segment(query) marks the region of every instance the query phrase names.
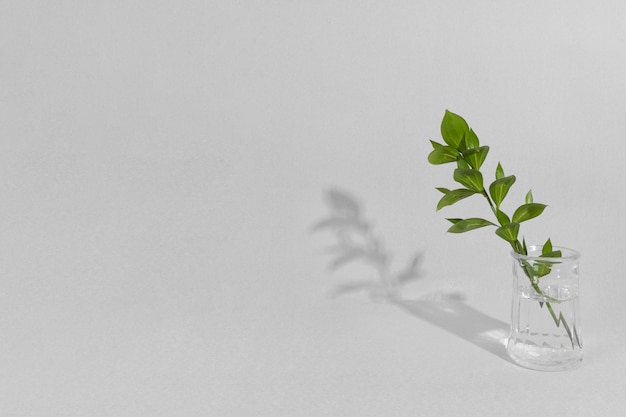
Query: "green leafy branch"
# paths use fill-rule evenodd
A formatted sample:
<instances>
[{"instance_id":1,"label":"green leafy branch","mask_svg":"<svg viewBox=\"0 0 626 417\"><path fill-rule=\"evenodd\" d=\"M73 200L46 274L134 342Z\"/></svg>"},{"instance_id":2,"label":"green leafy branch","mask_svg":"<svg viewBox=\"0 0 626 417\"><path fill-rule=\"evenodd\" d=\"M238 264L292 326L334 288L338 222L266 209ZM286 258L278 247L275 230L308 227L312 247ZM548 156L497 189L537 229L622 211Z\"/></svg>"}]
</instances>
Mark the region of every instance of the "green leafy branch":
<instances>
[{"instance_id":1,"label":"green leafy branch","mask_svg":"<svg viewBox=\"0 0 626 417\"><path fill-rule=\"evenodd\" d=\"M431 140L433 150L428 157L429 162L436 165L451 163L456 163L457 167L454 171L453 178L458 183L464 187L451 190L446 188L436 188L444 194L437 205L437 210L454 204L468 197L479 195L485 198L494 214L496 223L482 218L448 219L453 225L447 231L453 233L462 233L488 226L496 226L496 235L508 242L516 253L528 255L525 239L519 240L520 224L538 216L544 211L547 205L534 202L531 190L526 194L525 203L518 207L511 216L507 215L501 207L502 203L516 180L514 175L505 175L502 165L498 163L495 173L495 180L486 188L484 184L484 176L480 170L489 152L489 146L481 146L478 137L461 116L446 110L441 126L441 132L445 145ZM560 256L560 252L542 254L542 256Z\"/></svg>"},{"instance_id":2,"label":"green leafy branch","mask_svg":"<svg viewBox=\"0 0 626 417\"><path fill-rule=\"evenodd\" d=\"M455 189L437 188L443 195L437 205L437 211L465 199L477 195L485 198L494 216L494 221L476 217L468 218L447 218L453 224L447 231L451 233L462 233L489 226L496 227L495 234L510 244L514 252L523 255L528 255L528 249L524 238L519 239L521 223L528 221L541 215L547 205L534 202L532 189L525 195L525 202L516 209L510 217L502 210L502 204L516 180L514 175L506 175L502 166L499 162L495 171L495 179L486 187L481 168L489 152L489 146L481 146L478 136L461 116L446 110L441 125L441 134L445 143L431 142L433 149L427 158L431 164L438 165L451 163L456 164L453 176L454 181L463 186ZM529 279L534 290L542 297L557 327L563 324L573 344L573 337L569 327L562 315L556 315L550 302L560 302L544 294L538 285L540 278L549 274L555 261L540 260L532 264L526 260L522 260L522 268ZM559 250L554 250L549 237L542 248L541 258L557 258L563 256Z\"/></svg>"}]
</instances>

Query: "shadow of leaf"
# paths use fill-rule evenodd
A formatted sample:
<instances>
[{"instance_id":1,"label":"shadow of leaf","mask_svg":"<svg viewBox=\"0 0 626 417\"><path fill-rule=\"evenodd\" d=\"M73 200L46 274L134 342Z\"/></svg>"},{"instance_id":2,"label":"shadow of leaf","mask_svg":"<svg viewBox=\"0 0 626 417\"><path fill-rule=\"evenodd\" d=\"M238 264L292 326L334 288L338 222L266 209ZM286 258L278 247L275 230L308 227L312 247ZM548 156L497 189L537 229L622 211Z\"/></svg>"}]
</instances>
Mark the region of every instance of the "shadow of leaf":
<instances>
[{"instance_id":1,"label":"shadow of leaf","mask_svg":"<svg viewBox=\"0 0 626 417\"><path fill-rule=\"evenodd\" d=\"M347 217L358 218L361 212L360 205L355 198L346 192L335 188L331 188L326 193L326 200L333 211L339 215Z\"/></svg>"},{"instance_id":2,"label":"shadow of leaf","mask_svg":"<svg viewBox=\"0 0 626 417\"><path fill-rule=\"evenodd\" d=\"M369 225L360 221L359 219L355 218L331 217L321 220L312 226L312 231L318 231L326 229L337 230L346 230L352 228L365 232L368 230Z\"/></svg>"},{"instance_id":3,"label":"shadow of leaf","mask_svg":"<svg viewBox=\"0 0 626 417\"><path fill-rule=\"evenodd\" d=\"M345 283L339 285L334 288L330 293L331 297L334 297L360 291L364 291L368 292L377 285L375 281L371 280L361 281L357 282Z\"/></svg>"},{"instance_id":4,"label":"shadow of leaf","mask_svg":"<svg viewBox=\"0 0 626 417\"><path fill-rule=\"evenodd\" d=\"M407 282L421 277L421 273L419 268L422 262L423 257L422 253L416 253L411 259L404 269L397 273L397 282L402 283Z\"/></svg>"},{"instance_id":5,"label":"shadow of leaf","mask_svg":"<svg viewBox=\"0 0 626 417\"><path fill-rule=\"evenodd\" d=\"M334 270L350 262L366 256L365 252L359 248L347 248L344 252L333 259L329 264L329 269Z\"/></svg>"}]
</instances>

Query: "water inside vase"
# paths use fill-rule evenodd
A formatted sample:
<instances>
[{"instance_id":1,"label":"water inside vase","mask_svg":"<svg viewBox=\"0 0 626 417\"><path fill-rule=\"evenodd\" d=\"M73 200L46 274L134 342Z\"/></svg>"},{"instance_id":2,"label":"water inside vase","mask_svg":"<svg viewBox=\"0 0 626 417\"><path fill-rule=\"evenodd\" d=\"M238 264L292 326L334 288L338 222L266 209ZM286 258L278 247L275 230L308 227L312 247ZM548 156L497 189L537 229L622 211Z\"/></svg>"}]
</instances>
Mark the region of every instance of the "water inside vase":
<instances>
[{"instance_id":1,"label":"water inside vase","mask_svg":"<svg viewBox=\"0 0 626 417\"><path fill-rule=\"evenodd\" d=\"M511 333L507 347L510 356L521 365L529 368L543 370L558 370L567 369L575 366L582 360L582 346L579 325L577 321L578 301L578 292L567 286L546 287L542 289L543 295L538 294L531 286L520 286L514 297L513 303Z\"/></svg>"}]
</instances>

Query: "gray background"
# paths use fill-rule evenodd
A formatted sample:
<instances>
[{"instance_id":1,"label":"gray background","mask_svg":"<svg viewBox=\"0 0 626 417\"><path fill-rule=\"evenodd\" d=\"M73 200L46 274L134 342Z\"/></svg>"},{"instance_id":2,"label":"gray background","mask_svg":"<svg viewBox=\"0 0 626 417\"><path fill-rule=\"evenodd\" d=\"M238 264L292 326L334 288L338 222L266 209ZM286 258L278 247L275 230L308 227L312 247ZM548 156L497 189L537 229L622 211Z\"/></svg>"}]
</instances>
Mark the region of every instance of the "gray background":
<instances>
[{"instance_id":1,"label":"gray background","mask_svg":"<svg viewBox=\"0 0 626 417\"><path fill-rule=\"evenodd\" d=\"M548 414L571 415L614 415L623 409L625 363L623 245L626 60L626 4L622 1L218 1L22 1L0 1L0 413L4 416L464 416ZM582 251L585 364L574 372L550 374L527 371L511 364L476 337L478 330L497 338L509 318L511 277L508 248L487 229L459 236L445 234L445 217L487 214L480 200L435 212L439 186L453 187L450 168L428 165L429 139L439 140L439 124L446 108L464 116L491 150L484 169L492 173L498 160L519 179L508 198L511 212L531 187L537 200L550 206L541 217L523 226L527 241L541 244L549 234L554 243ZM422 253L421 279L401 288L406 299L433 300L453 290L464 297L467 315L460 321L372 300L365 291L330 297L338 285L373 274L362 261L337 271L327 270L325 249L334 236L310 228L328 213L321 196L334 186L351 194L393 258L392 268L398 269L416 252Z\"/></svg>"}]
</instances>

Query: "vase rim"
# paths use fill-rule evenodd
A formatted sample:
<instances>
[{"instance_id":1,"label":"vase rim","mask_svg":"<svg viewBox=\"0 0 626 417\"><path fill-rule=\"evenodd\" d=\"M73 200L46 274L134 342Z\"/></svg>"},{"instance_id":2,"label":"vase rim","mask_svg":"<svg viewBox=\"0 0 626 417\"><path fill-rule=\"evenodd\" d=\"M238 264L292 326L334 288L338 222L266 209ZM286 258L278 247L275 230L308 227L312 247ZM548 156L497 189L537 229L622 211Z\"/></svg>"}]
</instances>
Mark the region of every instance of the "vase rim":
<instances>
[{"instance_id":1,"label":"vase rim","mask_svg":"<svg viewBox=\"0 0 626 417\"><path fill-rule=\"evenodd\" d=\"M540 256L543 245L531 245L527 247L529 253L536 252L538 251L539 255L538 256L530 255L525 255L521 254L511 251L512 257L516 259L523 259L527 260L532 259L544 259L548 260L561 259L569 259L574 260L580 258L580 253L577 251L566 247L558 246L553 246L553 250L559 250L562 252L562 256L557 258L553 257L544 257Z\"/></svg>"}]
</instances>

